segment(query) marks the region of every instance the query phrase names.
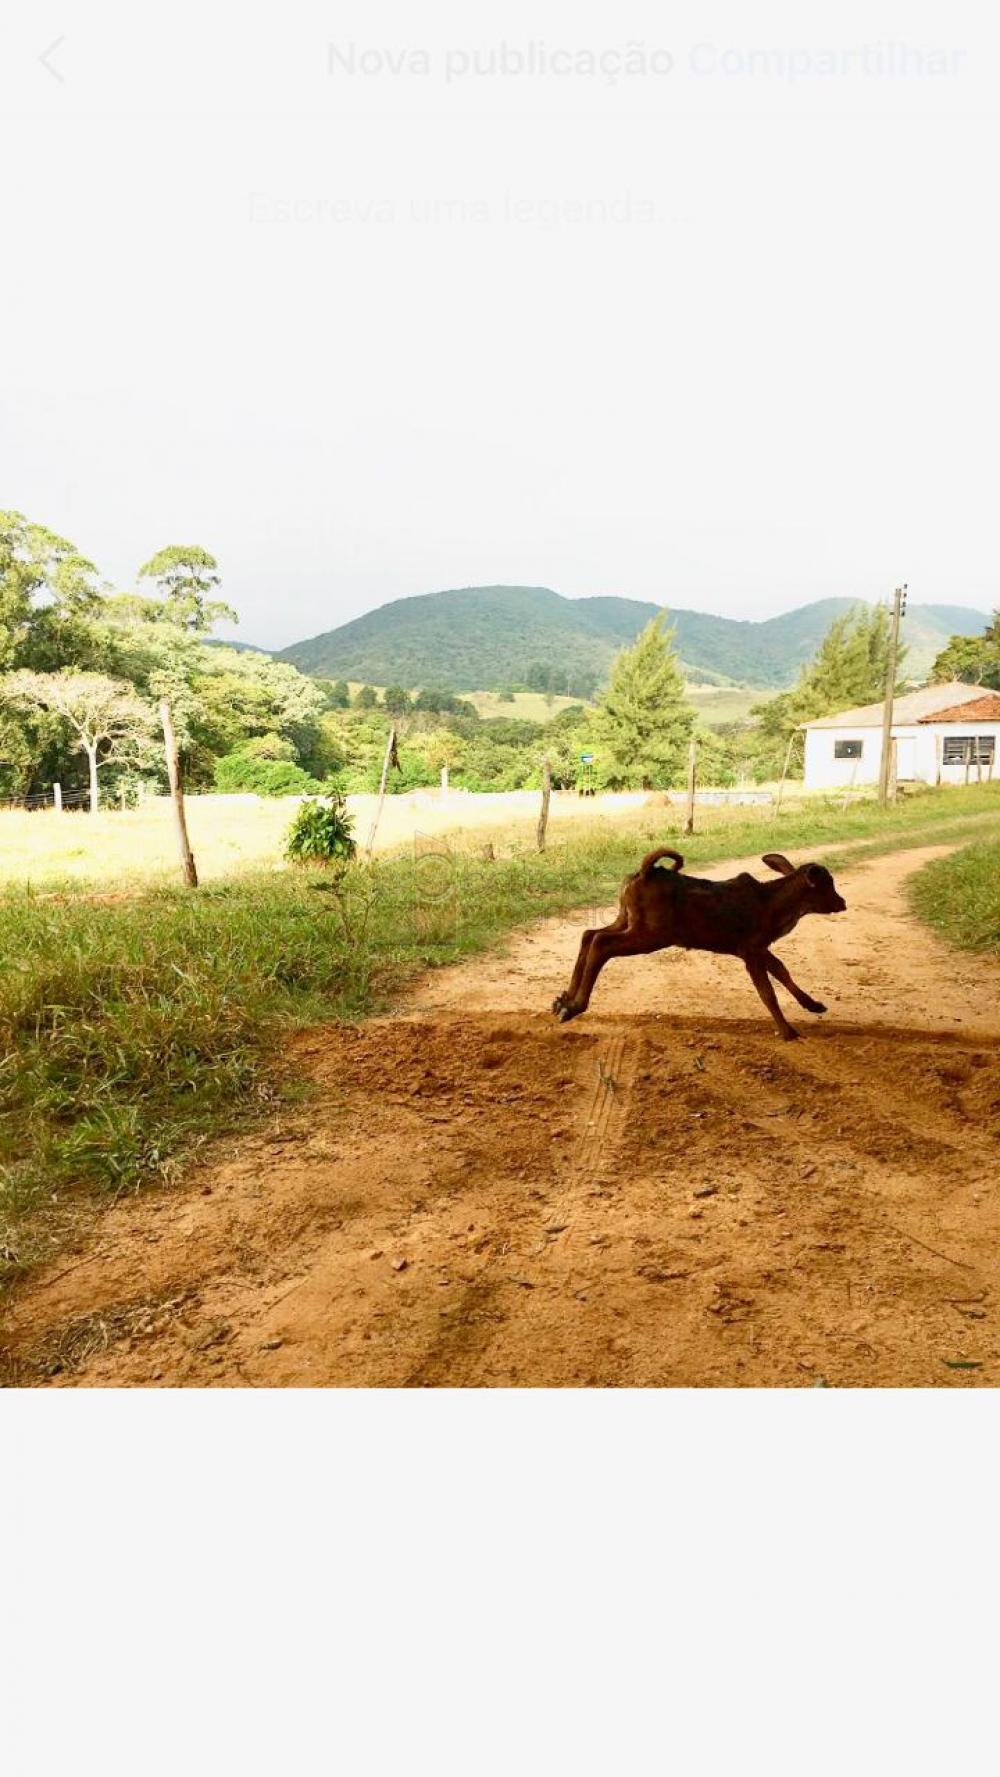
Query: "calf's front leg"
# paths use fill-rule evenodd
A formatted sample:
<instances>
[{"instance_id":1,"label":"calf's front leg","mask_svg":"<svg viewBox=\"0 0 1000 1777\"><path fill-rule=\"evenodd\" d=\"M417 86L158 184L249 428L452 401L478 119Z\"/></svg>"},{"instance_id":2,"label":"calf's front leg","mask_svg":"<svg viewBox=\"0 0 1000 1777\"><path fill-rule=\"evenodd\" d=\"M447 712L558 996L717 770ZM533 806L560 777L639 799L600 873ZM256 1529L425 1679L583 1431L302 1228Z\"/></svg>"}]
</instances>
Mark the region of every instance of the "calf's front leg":
<instances>
[{"instance_id":1,"label":"calf's front leg","mask_svg":"<svg viewBox=\"0 0 1000 1777\"><path fill-rule=\"evenodd\" d=\"M744 958L746 968L760 997L770 1013L782 1038L787 1041L798 1039L799 1033L789 1023L783 1014L772 985L768 971L768 964L762 954L756 953Z\"/></svg>"},{"instance_id":2,"label":"calf's front leg","mask_svg":"<svg viewBox=\"0 0 1000 1777\"><path fill-rule=\"evenodd\" d=\"M825 1013L827 1009L825 1005L809 995L796 984L785 964L769 950L764 953L764 959L768 972L785 987L806 1010L817 1015Z\"/></svg>"}]
</instances>

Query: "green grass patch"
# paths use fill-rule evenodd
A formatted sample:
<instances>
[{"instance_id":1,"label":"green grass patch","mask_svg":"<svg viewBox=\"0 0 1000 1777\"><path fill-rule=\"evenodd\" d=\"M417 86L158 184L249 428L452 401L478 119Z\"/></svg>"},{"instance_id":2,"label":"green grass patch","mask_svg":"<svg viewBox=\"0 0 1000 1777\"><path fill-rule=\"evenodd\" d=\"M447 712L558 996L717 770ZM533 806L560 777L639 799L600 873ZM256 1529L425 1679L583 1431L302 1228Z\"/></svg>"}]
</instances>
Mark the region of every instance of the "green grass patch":
<instances>
[{"instance_id":1,"label":"green grass patch","mask_svg":"<svg viewBox=\"0 0 1000 1777\"><path fill-rule=\"evenodd\" d=\"M627 819L573 822L571 831L552 829L549 850L541 856L526 843L491 862L481 857L482 835L468 836L468 852L441 839L429 854L351 865L339 878L308 870L253 873L191 892L158 888L130 899L52 898L21 889L0 896L0 1283L55 1248L72 1219L72 1205L169 1180L184 1154L211 1133L243 1125L297 1085L282 1058L288 1031L331 1018L353 1019L387 1007L417 973L481 950L541 915L608 903L646 848L675 842L693 868L722 858L808 848L820 859L848 840L863 839L885 846L929 842L960 819L1000 823L1000 784L915 796L883 815L873 805L792 807L778 819L754 810L699 811L699 833L679 839L676 810L649 806Z\"/></svg>"},{"instance_id":2,"label":"green grass patch","mask_svg":"<svg viewBox=\"0 0 1000 1777\"><path fill-rule=\"evenodd\" d=\"M916 875L910 886L911 902L916 912L943 937L962 948L1000 955L1000 839L991 839L930 863Z\"/></svg>"}]
</instances>

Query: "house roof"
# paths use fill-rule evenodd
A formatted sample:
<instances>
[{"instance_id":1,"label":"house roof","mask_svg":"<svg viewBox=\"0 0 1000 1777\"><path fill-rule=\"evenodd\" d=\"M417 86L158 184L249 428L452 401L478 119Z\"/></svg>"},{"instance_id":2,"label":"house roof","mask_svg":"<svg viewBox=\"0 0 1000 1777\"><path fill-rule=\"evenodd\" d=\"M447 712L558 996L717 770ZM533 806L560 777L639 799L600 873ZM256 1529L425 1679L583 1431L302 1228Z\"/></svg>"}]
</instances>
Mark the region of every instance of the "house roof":
<instances>
[{"instance_id":1,"label":"house roof","mask_svg":"<svg viewBox=\"0 0 1000 1777\"><path fill-rule=\"evenodd\" d=\"M975 699L918 719L922 722L984 722L1000 721L1000 691L981 691L981 695Z\"/></svg>"},{"instance_id":2,"label":"house roof","mask_svg":"<svg viewBox=\"0 0 1000 1777\"><path fill-rule=\"evenodd\" d=\"M937 720L972 720L968 705L984 701L983 687L953 681L947 684L933 685L893 698L893 726ZM879 702L824 716L802 724L803 728L881 727L883 719L883 702Z\"/></svg>"}]
</instances>

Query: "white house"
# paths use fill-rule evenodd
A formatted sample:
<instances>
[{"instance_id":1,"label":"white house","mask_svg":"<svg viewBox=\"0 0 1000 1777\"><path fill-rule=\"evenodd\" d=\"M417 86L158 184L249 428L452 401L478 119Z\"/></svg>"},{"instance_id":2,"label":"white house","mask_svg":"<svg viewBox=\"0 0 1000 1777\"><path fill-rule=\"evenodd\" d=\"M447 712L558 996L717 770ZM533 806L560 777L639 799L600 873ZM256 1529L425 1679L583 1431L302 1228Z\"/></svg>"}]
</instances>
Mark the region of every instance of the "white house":
<instances>
[{"instance_id":1,"label":"white house","mask_svg":"<svg viewBox=\"0 0 1000 1777\"><path fill-rule=\"evenodd\" d=\"M897 781L936 784L986 780L995 774L1000 743L1000 692L957 682L930 686L894 698L892 736L895 743ZM878 783L882 745L883 703L878 703L819 718L805 724L805 788L819 789Z\"/></svg>"}]
</instances>

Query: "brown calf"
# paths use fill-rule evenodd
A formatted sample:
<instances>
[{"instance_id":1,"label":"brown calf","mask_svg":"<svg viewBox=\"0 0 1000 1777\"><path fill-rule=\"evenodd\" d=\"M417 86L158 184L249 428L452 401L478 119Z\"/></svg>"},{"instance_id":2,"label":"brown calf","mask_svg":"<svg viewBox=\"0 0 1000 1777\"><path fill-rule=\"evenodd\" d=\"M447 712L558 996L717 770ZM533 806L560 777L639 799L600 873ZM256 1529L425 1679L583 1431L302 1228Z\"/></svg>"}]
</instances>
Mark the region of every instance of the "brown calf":
<instances>
[{"instance_id":1,"label":"brown calf","mask_svg":"<svg viewBox=\"0 0 1000 1777\"><path fill-rule=\"evenodd\" d=\"M739 956L784 1040L793 1040L800 1034L785 1019L769 977L777 979L806 1010L819 1015L827 1008L801 990L769 946L790 932L807 913L840 913L847 908L828 869L814 862L795 868L782 854L766 854L761 861L779 874L778 880L762 882L747 873L719 882L680 875L684 860L678 852L666 846L651 852L622 887L618 917L604 928L584 932L570 987L552 1005L562 1022L575 1018L587 1009L598 974L611 957L642 954L673 946ZM655 865L665 856L674 860L672 870L656 870Z\"/></svg>"}]
</instances>

